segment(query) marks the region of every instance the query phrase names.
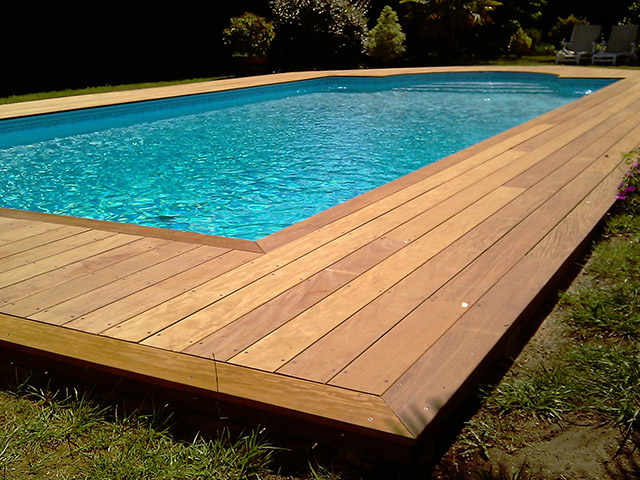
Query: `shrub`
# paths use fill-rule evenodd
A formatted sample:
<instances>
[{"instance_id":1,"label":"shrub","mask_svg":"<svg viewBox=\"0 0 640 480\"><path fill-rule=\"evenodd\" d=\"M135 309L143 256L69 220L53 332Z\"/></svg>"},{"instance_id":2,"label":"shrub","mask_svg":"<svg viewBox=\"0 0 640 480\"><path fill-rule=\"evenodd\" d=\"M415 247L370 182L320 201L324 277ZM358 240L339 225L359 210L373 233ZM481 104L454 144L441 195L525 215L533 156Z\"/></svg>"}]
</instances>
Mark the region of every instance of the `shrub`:
<instances>
[{"instance_id":1,"label":"shrub","mask_svg":"<svg viewBox=\"0 0 640 480\"><path fill-rule=\"evenodd\" d=\"M386 5L383 9L378 19L376 26L369 32L367 54L374 59L384 63L388 63L402 56L406 50L404 44L406 36L403 32L396 13L390 6Z\"/></svg>"},{"instance_id":2,"label":"shrub","mask_svg":"<svg viewBox=\"0 0 640 480\"><path fill-rule=\"evenodd\" d=\"M276 37L272 50L272 58L278 67L286 69L342 67L351 67L359 65L366 48L368 0L271 0L271 6Z\"/></svg>"},{"instance_id":3,"label":"shrub","mask_svg":"<svg viewBox=\"0 0 640 480\"><path fill-rule=\"evenodd\" d=\"M223 43L231 48L233 57L254 57L258 58L266 56L275 34L273 24L269 22L263 17L250 13L245 13L241 16L231 18L229 26L223 30Z\"/></svg>"},{"instance_id":4,"label":"shrub","mask_svg":"<svg viewBox=\"0 0 640 480\"><path fill-rule=\"evenodd\" d=\"M509 40L508 49L511 53L518 55L524 55L529 53L531 49L532 43L532 39L521 27L513 33Z\"/></svg>"}]
</instances>

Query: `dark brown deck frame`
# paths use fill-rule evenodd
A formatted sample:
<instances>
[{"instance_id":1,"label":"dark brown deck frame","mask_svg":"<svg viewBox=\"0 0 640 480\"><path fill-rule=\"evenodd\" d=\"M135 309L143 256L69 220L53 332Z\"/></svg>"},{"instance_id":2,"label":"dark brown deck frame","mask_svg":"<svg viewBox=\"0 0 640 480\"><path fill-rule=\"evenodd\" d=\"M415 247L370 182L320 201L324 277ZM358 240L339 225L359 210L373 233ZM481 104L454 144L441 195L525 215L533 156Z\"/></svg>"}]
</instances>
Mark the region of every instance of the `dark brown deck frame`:
<instances>
[{"instance_id":1,"label":"dark brown deck frame","mask_svg":"<svg viewBox=\"0 0 640 480\"><path fill-rule=\"evenodd\" d=\"M332 439L356 439L383 446L388 455L408 456L422 440L430 442L461 399L496 360L583 247L615 201L615 190L625 171L621 155L640 145L640 71L553 66L545 67L475 67L293 73L0 106L0 119L337 75L383 75L469 71L512 71L556 74L560 76L619 78L614 84L256 242L0 208L0 344L2 356L44 365L69 365L204 398L219 398L238 409L288 421L303 422Z\"/></svg>"}]
</instances>

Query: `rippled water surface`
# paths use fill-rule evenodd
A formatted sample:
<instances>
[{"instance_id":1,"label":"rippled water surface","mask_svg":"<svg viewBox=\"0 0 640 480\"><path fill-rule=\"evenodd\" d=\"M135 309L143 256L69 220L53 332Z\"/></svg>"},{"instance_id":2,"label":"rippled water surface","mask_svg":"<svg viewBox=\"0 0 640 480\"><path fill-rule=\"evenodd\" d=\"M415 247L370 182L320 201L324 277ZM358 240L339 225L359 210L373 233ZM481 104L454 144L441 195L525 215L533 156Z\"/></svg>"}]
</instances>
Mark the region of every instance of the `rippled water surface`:
<instances>
[{"instance_id":1,"label":"rippled water surface","mask_svg":"<svg viewBox=\"0 0 640 480\"><path fill-rule=\"evenodd\" d=\"M264 90L249 101L242 91L222 96L208 95L190 99L187 105L161 102L152 108L99 110L63 115L43 125L42 120L0 122L0 206L176 229L256 240L564 104L607 84L603 81L561 80L545 75L474 74L406 76L384 80L335 79L298 83Z\"/></svg>"}]
</instances>

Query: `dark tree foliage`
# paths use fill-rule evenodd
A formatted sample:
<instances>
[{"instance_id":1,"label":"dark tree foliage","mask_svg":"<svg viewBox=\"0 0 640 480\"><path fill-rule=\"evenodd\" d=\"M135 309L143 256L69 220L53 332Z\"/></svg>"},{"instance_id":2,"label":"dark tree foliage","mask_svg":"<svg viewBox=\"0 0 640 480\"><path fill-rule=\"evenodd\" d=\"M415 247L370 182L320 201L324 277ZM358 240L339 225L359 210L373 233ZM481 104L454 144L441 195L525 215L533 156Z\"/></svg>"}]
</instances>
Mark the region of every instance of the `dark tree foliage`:
<instances>
[{"instance_id":1,"label":"dark tree foliage","mask_svg":"<svg viewBox=\"0 0 640 480\"><path fill-rule=\"evenodd\" d=\"M329 68L345 68L358 66L362 60L366 45L368 2L364 0L272 0L271 4L275 31L275 36L270 55L271 62L278 68L283 70Z\"/></svg>"},{"instance_id":2,"label":"dark tree foliage","mask_svg":"<svg viewBox=\"0 0 640 480\"><path fill-rule=\"evenodd\" d=\"M421 43L423 55L427 54L435 57L437 61L446 63L457 62L465 55L473 51L474 39L477 29L493 23L493 11L502 4L496 0L402 0L401 2L406 8L403 18L412 34L419 41L414 44L414 50L417 43Z\"/></svg>"},{"instance_id":3,"label":"dark tree foliage","mask_svg":"<svg viewBox=\"0 0 640 480\"><path fill-rule=\"evenodd\" d=\"M131 2L124 7L117 3L84 9L74 2L4 2L2 10L2 27L0 31L0 96L50 90L135 82L180 79L225 74L231 72L231 62L227 51L222 43L222 31L228 24L231 17L250 11L262 15L269 15L270 11L267 0L235 0L231 2L200 2L188 4Z\"/></svg>"},{"instance_id":4,"label":"dark tree foliage","mask_svg":"<svg viewBox=\"0 0 640 480\"><path fill-rule=\"evenodd\" d=\"M231 18L249 11L275 21L271 0L246 0L172 3L130 2L125 6L116 3L33 2L26 0L3 2L0 34L0 96L48 90L135 82L180 79L228 74L233 71L229 52L222 42L222 32ZM429 21L427 16L411 15L410 8L425 8L416 4L411 7L397 0L369 0L370 8L340 8L348 0L312 0L317 3L334 5L333 10L283 29L293 36L282 35L278 49L273 52L287 68L324 68L338 66L356 66L362 57L365 28L373 28L384 6L388 3L398 14L406 40L407 52L412 64L459 62L468 57L475 58L496 56L505 52L511 35L521 27L525 32L538 31L542 42L552 41L548 35L559 19L573 15L594 24L602 24L605 39L611 26L620 22L640 23L640 0L617 0L607 3L578 0L503 0L490 13L491 22L465 29L457 22L454 30L441 21ZM480 0L432 0L445 6L466 5L472 9L484 2ZM450 48L452 60L444 60L443 48Z\"/></svg>"}]
</instances>

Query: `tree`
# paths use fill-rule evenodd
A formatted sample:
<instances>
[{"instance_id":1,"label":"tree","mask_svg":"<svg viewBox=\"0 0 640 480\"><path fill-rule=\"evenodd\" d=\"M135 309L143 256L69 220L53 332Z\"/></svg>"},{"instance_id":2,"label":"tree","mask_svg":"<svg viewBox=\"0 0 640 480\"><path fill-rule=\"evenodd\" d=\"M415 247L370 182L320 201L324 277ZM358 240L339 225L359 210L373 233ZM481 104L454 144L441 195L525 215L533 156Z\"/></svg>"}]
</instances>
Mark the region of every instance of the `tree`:
<instances>
[{"instance_id":1,"label":"tree","mask_svg":"<svg viewBox=\"0 0 640 480\"><path fill-rule=\"evenodd\" d=\"M467 33L476 26L484 25L491 22L490 13L502 3L495 0L401 0L400 3L405 4L409 7L407 18L417 29L420 36L429 42L433 52L442 60L450 61L456 58L464 50L462 44Z\"/></svg>"},{"instance_id":2,"label":"tree","mask_svg":"<svg viewBox=\"0 0 640 480\"><path fill-rule=\"evenodd\" d=\"M406 50L404 43L406 36L403 32L396 12L387 4L383 9L379 17L376 25L369 33L367 54L374 59L384 63L388 63L396 59L404 54Z\"/></svg>"},{"instance_id":3,"label":"tree","mask_svg":"<svg viewBox=\"0 0 640 480\"><path fill-rule=\"evenodd\" d=\"M223 43L231 48L233 56L258 58L266 56L274 36L274 29L272 24L263 17L251 13L245 12L243 15L231 18L229 26L223 30Z\"/></svg>"},{"instance_id":4,"label":"tree","mask_svg":"<svg viewBox=\"0 0 640 480\"><path fill-rule=\"evenodd\" d=\"M358 66L365 51L367 34L367 20L368 4L367 0L272 0L271 5L276 36L272 48L272 59L278 67L286 69L346 67Z\"/></svg>"}]
</instances>

